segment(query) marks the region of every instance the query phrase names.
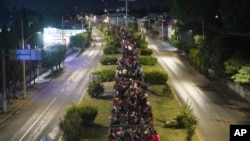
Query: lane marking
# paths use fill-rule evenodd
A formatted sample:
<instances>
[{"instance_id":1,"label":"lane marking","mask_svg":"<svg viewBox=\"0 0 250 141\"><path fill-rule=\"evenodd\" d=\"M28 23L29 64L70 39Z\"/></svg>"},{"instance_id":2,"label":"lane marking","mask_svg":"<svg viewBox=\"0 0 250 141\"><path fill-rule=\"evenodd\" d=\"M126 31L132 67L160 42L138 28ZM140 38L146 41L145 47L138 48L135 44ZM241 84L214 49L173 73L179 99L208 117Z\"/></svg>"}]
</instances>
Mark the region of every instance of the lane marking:
<instances>
[{"instance_id":1,"label":"lane marking","mask_svg":"<svg viewBox=\"0 0 250 141\"><path fill-rule=\"evenodd\" d=\"M64 88L63 90L62 88L61 93L64 92Z\"/></svg>"},{"instance_id":2,"label":"lane marking","mask_svg":"<svg viewBox=\"0 0 250 141\"><path fill-rule=\"evenodd\" d=\"M51 101L49 105L47 107L37 119L30 127L23 135L19 140L20 141L22 141L24 138L30 131L35 125L42 117L45 113L51 106L56 100L56 98L54 98L53 101Z\"/></svg>"}]
</instances>

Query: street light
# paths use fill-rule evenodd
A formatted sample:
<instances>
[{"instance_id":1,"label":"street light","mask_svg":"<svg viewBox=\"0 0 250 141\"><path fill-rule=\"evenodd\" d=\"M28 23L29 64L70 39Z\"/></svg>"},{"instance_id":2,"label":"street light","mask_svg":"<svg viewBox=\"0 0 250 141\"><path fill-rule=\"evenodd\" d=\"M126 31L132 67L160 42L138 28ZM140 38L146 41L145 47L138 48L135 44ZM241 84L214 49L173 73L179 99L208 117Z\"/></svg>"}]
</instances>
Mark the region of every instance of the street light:
<instances>
[{"instance_id":1,"label":"street light","mask_svg":"<svg viewBox=\"0 0 250 141\"><path fill-rule=\"evenodd\" d=\"M83 33L83 26L84 28L83 23L83 17L81 12L81 21L82 31Z\"/></svg>"},{"instance_id":2,"label":"street light","mask_svg":"<svg viewBox=\"0 0 250 141\"><path fill-rule=\"evenodd\" d=\"M164 43L164 27L163 22L166 20L163 20L163 15L162 17L162 43Z\"/></svg>"},{"instance_id":3,"label":"street light","mask_svg":"<svg viewBox=\"0 0 250 141\"><path fill-rule=\"evenodd\" d=\"M25 66L25 60L22 61L23 71L23 99L25 99L27 94L26 93L26 76L25 69L26 71ZM25 45L28 40L36 34L40 34L42 32L36 32L31 35L25 40L24 41L23 28L23 20L21 20L21 25L22 29L21 27L22 39L22 49L25 49Z\"/></svg>"},{"instance_id":4,"label":"street light","mask_svg":"<svg viewBox=\"0 0 250 141\"><path fill-rule=\"evenodd\" d=\"M128 1L136 1L134 0L118 0L121 1L125 1L125 15L126 13L125 18L125 24L127 28L128 18Z\"/></svg>"},{"instance_id":5,"label":"street light","mask_svg":"<svg viewBox=\"0 0 250 141\"><path fill-rule=\"evenodd\" d=\"M204 34L205 34L204 31L204 20L202 16L202 35L203 41L205 39Z\"/></svg>"},{"instance_id":6,"label":"street light","mask_svg":"<svg viewBox=\"0 0 250 141\"><path fill-rule=\"evenodd\" d=\"M151 30L150 23L150 17L148 17L148 26L149 34Z\"/></svg>"}]
</instances>

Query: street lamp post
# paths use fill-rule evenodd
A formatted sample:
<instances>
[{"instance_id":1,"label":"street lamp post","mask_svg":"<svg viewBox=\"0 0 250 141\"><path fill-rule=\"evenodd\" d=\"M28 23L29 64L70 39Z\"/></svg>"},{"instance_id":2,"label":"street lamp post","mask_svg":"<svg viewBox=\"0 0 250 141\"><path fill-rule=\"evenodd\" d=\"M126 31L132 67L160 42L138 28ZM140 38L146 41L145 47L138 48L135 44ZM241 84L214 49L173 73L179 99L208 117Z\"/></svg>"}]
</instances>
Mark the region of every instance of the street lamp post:
<instances>
[{"instance_id":1,"label":"street lamp post","mask_svg":"<svg viewBox=\"0 0 250 141\"><path fill-rule=\"evenodd\" d=\"M25 70L26 70L25 64L25 60L22 61L23 73L23 99L26 99L27 94L26 93L26 74ZM21 30L22 38L21 43L22 41L22 47L23 51L25 48L25 44L32 36L33 38L33 35L42 33L40 32L36 32L31 35L25 40L24 40L23 25L23 20L21 20Z\"/></svg>"},{"instance_id":2,"label":"street lamp post","mask_svg":"<svg viewBox=\"0 0 250 141\"><path fill-rule=\"evenodd\" d=\"M148 19L148 28L149 34L151 30L150 23L150 16Z\"/></svg>"},{"instance_id":3,"label":"street lamp post","mask_svg":"<svg viewBox=\"0 0 250 141\"><path fill-rule=\"evenodd\" d=\"M163 23L164 21L162 16L162 43L164 43L164 27Z\"/></svg>"},{"instance_id":4,"label":"street lamp post","mask_svg":"<svg viewBox=\"0 0 250 141\"><path fill-rule=\"evenodd\" d=\"M89 32L90 30L91 24L90 26L91 22L89 18L88 24Z\"/></svg>"},{"instance_id":5,"label":"street lamp post","mask_svg":"<svg viewBox=\"0 0 250 141\"><path fill-rule=\"evenodd\" d=\"M127 15L128 11L127 13L128 9L128 1L136 1L134 0L118 0L121 1L125 1L125 15L126 13L125 18L125 24L127 28L128 16Z\"/></svg>"},{"instance_id":6,"label":"street lamp post","mask_svg":"<svg viewBox=\"0 0 250 141\"><path fill-rule=\"evenodd\" d=\"M205 37L204 36L204 20L202 16L202 35L203 41Z\"/></svg>"},{"instance_id":7,"label":"street lamp post","mask_svg":"<svg viewBox=\"0 0 250 141\"><path fill-rule=\"evenodd\" d=\"M23 99L27 98L26 97L26 74L25 69L26 71L25 66L25 60L22 61L23 71ZM23 28L23 20L21 20L21 27L22 41L22 49L25 49L24 45L24 41Z\"/></svg>"},{"instance_id":8,"label":"street lamp post","mask_svg":"<svg viewBox=\"0 0 250 141\"><path fill-rule=\"evenodd\" d=\"M116 25L118 26L119 25L118 22L118 15L116 18Z\"/></svg>"},{"instance_id":9,"label":"street lamp post","mask_svg":"<svg viewBox=\"0 0 250 141\"><path fill-rule=\"evenodd\" d=\"M83 23L83 16L81 12L81 21L82 31L83 33L83 26L84 28Z\"/></svg>"},{"instance_id":10,"label":"street lamp post","mask_svg":"<svg viewBox=\"0 0 250 141\"><path fill-rule=\"evenodd\" d=\"M2 81L2 94L3 108L3 113L7 113L8 111L7 107L7 103L6 88L6 78L5 63L5 51L3 50L1 50L1 54L2 68L2 78L3 76Z\"/></svg>"}]
</instances>

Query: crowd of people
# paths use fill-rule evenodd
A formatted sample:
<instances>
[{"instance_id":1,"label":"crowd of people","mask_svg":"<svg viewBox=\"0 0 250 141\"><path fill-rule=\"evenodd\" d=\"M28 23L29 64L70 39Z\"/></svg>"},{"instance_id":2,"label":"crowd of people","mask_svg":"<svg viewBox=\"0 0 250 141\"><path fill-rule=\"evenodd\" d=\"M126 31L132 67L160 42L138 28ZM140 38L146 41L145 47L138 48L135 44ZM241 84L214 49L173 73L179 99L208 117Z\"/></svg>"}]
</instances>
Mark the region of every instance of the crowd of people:
<instances>
[{"instance_id":1,"label":"crowd of people","mask_svg":"<svg viewBox=\"0 0 250 141\"><path fill-rule=\"evenodd\" d=\"M135 42L131 36L129 32L121 28L117 28L117 33L121 40L121 50L120 57L118 60L118 64L116 72L116 81L114 85L114 89L112 106L110 118L110 129L108 139L108 141L160 141L159 133L154 129L153 122L153 115L152 108L148 99L147 86L144 80L144 76L139 59L139 54L138 49Z\"/></svg>"}]
</instances>

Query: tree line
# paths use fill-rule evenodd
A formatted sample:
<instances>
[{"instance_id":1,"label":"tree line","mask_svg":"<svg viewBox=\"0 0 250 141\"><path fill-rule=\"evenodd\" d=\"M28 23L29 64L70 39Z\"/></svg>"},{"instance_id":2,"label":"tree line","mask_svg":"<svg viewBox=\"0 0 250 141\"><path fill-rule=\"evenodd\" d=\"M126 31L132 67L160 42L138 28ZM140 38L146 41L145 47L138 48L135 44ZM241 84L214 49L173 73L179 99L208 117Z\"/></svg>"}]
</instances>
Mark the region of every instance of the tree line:
<instances>
[{"instance_id":1,"label":"tree line","mask_svg":"<svg viewBox=\"0 0 250 141\"><path fill-rule=\"evenodd\" d=\"M250 82L250 56L248 55L248 51L250 43L250 27L248 22L250 17L250 13L249 9L250 1L246 0L241 0L237 1L233 0L193 0L189 1L179 0L171 0L170 16L178 21L174 26L173 38L171 40L177 47L191 57L195 64L207 74L209 69L213 69L215 71L215 75L224 78L228 78L232 81L249 86Z\"/></svg>"},{"instance_id":2,"label":"tree line","mask_svg":"<svg viewBox=\"0 0 250 141\"><path fill-rule=\"evenodd\" d=\"M0 49L4 51L5 62L6 78L6 87L9 92L15 91L21 89L22 77L22 68L21 61L14 60L10 60L9 51L12 49L21 49L23 48L22 43L22 38L25 44L24 48L28 48L31 49L43 47L43 43L42 36L41 34L33 34L39 32L43 32L43 19L41 14L36 14L38 15L34 16L32 22L29 19L28 13L31 12L24 7L18 11L17 11L12 15L15 19L11 20L8 24L5 24L1 25L0 40ZM32 76L33 76L36 71L39 62L37 61L26 61L26 74ZM2 60L1 63L1 70L3 69L2 66ZM2 80L0 83L2 87ZM9 99L9 96L7 92L7 96ZM0 76L1 80L3 76Z\"/></svg>"}]
</instances>

